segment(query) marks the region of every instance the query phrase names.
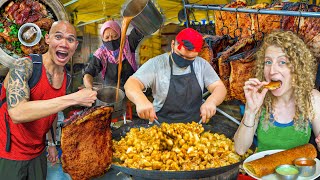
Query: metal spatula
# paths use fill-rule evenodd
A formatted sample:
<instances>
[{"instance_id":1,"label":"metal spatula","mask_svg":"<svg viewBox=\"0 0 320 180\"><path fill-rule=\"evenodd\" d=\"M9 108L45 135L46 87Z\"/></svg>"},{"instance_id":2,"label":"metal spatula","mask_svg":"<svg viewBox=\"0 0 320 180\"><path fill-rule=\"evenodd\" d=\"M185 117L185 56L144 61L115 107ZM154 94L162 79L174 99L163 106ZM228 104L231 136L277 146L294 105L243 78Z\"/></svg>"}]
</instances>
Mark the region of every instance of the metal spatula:
<instances>
[{"instance_id":1,"label":"metal spatula","mask_svg":"<svg viewBox=\"0 0 320 180\"><path fill-rule=\"evenodd\" d=\"M154 122L157 126L161 126L161 124L155 119L154 118Z\"/></svg>"}]
</instances>

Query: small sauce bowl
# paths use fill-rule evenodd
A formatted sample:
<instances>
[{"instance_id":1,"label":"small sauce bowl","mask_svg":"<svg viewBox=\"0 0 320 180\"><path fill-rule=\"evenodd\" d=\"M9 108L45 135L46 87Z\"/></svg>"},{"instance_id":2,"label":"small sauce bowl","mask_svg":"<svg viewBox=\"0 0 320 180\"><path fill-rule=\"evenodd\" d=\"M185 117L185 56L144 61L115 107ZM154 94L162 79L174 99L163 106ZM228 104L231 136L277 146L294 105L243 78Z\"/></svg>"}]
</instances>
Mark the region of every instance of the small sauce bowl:
<instances>
[{"instance_id":1,"label":"small sauce bowl","mask_svg":"<svg viewBox=\"0 0 320 180\"><path fill-rule=\"evenodd\" d=\"M21 43L22 44L29 47L36 46L34 45L38 44L41 39L42 33L41 35L41 30L38 25L37 25L33 23L25 23L19 28L18 33L18 38Z\"/></svg>"},{"instance_id":2,"label":"small sauce bowl","mask_svg":"<svg viewBox=\"0 0 320 180\"><path fill-rule=\"evenodd\" d=\"M294 164L299 170L300 171L299 176L306 177L313 176L315 174L316 168L316 161L310 158L298 158L293 161Z\"/></svg>"},{"instance_id":3,"label":"small sauce bowl","mask_svg":"<svg viewBox=\"0 0 320 180\"><path fill-rule=\"evenodd\" d=\"M286 164L282 165L280 165L276 167L275 171L278 178L278 179L283 180L294 180L298 178L299 174L299 169L296 167L292 165Z\"/></svg>"}]
</instances>

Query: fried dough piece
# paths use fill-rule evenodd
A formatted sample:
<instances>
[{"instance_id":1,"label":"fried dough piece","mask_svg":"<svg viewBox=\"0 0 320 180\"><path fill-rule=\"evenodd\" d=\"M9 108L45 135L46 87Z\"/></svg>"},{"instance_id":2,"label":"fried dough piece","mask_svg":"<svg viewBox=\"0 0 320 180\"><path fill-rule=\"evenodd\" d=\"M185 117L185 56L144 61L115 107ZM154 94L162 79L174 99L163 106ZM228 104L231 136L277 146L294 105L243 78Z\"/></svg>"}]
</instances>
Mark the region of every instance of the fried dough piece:
<instances>
[{"instance_id":1,"label":"fried dough piece","mask_svg":"<svg viewBox=\"0 0 320 180\"><path fill-rule=\"evenodd\" d=\"M272 81L268 84L263 86L265 87L263 88L266 88L270 90L274 90L280 88L281 84L281 81Z\"/></svg>"}]
</instances>

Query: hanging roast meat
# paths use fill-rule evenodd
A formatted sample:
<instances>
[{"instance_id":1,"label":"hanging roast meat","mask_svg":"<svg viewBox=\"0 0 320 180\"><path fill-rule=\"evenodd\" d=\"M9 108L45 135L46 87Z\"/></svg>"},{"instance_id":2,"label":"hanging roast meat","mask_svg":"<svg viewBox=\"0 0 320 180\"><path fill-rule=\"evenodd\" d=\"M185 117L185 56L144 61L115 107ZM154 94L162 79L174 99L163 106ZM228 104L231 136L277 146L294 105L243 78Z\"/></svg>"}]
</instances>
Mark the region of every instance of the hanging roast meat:
<instances>
[{"instance_id":1,"label":"hanging roast meat","mask_svg":"<svg viewBox=\"0 0 320 180\"><path fill-rule=\"evenodd\" d=\"M228 61L230 61L231 71L229 80L230 84L230 94L232 98L232 99L236 99L242 101L244 104L246 101L243 88L243 87L245 83L249 78L253 78L255 75L255 59L254 55L258 49L259 48L254 48L254 49L235 55L229 58Z\"/></svg>"},{"instance_id":2,"label":"hanging roast meat","mask_svg":"<svg viewBox=\"0 0 320 180\"><path fill-rule=\"evenodd\" d=\"M303 18L303 20L301 23L300 21L299 32L300 37L302 37L304 41L313 53L314 56L318 58L320 58L320 18L313 18L307 17L309 18ZM320 7L318 6L313 5L309 5L308 10L310 12L320 12Z\"/></svg>"},{"instance_id":3,"label":"hanging roast meat","mask_svg":"<svg viewBox=\"0 0 320 180\"><path fill-rule=\"evenodd\" d=\"M234 38L235 37L235 33L235 32L240 26L237 21L237 16L238 16L236 12L220 11L214 11L215 21L215 25L216 35L221 35L219 36L225 35L229 35ZM224 6L224 7L231 8L238 8L245 7L246 5L246 1L237 0L232 2L231 3ZM245 15L241 15L242 17L243 18L249 18L249 17ZM243 19L243 20L244 24L248 24L244 21L248 21L248 19ZM242 29L246 30L245 26L244 28L243 26ZM247 14L245 13L240 13L243 14ZM243 24L242 22L239 23ZM240 34L236 34L237 35L239 35Z\"/></svg>"},{"instance_id":4,"label":"hanging roast meat","mask_svg":"<svg viewBox=\"0 0 320 180\"><path fill-rule=\"evenodd\" d=\"M218 61L219 73L220 77L227 89L227 95L225 99L226 100L230 100L232 99L230 89L230 84L229 80L231 71L231 67L229 61L227 61L229 57L236 54L237 53L248 51L254 48L256 44L255 40L251 37L247 37L249 38L243 38L241 39L228 49L226 51L222 52L220 58L219 56Z\"/></svg>"},{"instance_id":5,"label":"hanging roast meat","mask_svg":"<svg viewBox=\"0 0 320 180\"><path fill-rule=\"evenodd\" d=\"M211 50L210 52L209 52L212 57L211 56L211 61L210 63L216 72L219 74L218 62L218 58L216 57L220 56L221 52L222 52L229 47L233 45L236 41L237 40L233 39L228 35L223 36L215 35L216 36L209 35L205 35L204 38L206 42Z\"/></svg>"},{"instance_id":6,"label":"hanging roast meat","mask_svg":"<svg viewBox=\"0 0 320 180\"><path fill-rule=\"evenodd\" d=\"M200 51L198 56L202 57L204 59L208 62L211 63L213 58L213 52L211 48L208 43L205 42L202 47L201 51Z\"/></svg>"},{"instance_id":7,"label":"hanging roast meat","mask_svg":"<svg viewBox=\"0 0 320 180\"><path fill-rule=\"evenodd\" d=\"M282 23L282 29L292 31L298 34L304 41L313 53L314 56L319 58L320 56L320 18L307 17L289 16L284 16ZM315 12L320 12L320 7L315 5L309 5L305 3L289 3L284 6L284 10L294 11Z\"/></svg>"},{"instance_id":8,"label":"hanging roast meat","mask_svg":"<svg viewBox=\"0 0 320 180\"><path fill-rule=\"evenodd\" d=\"M281 25L281 16L277 15L267 14L251 14L251 18L253 26L252 25L252 29L251 29L253 34L257 34L259 32L263 32L261 33L267 34L277 29L280 29ZM273 4L272 6L267 8L269 10L281 10L282 6L278 4ZM263 36L257 36L257 40L262 40Z\"/></svg>"},{"instance_id":9,"label":"hanging roast meat","mask_svg":"<svg viewBox=\"0 0 320 180\"><path fill-rule=\"evenodd\" d=\"M307 45L313 54L318 60L318 63L320 63L320 34L319 34L315 36L312 40L307 43Z\"/></svg>"},{"instance_id":10,"label":"hanging roast meat","mask_svg":"<svg viewBox=\"0 0 320 180\"><path fill-rule=\"evenodd\" d=\"M237 26L237 30L234 32L235 36L240 37L246 37L250 36L259 31L262 31L255 26L256 24L257 26L257 22L255 22L255 17L257 16L256 14L244 13L237 13L237 20L236 18ZM251 9L262 9L267 8L268 4L266 3L262 3L251 6L247 6L246 8ZM267 29L271 27L264 27L264 29L262 28L260 29L266 30ZM270 20L270 18L261 18L265 20ZM259 20L260 23L265 21L261 21Z\"/></svg>"},{"instance_id":11,"label":"hanging roast meat","mask_svg":"<svg viewBox=\"0 0 320 180\"><path fill-rule=\"evenodd\" d=\"M74 115L64 122L64 126L62 130L61 143L61 148L63 152L62 157L62 164L63 170L69 174L73 180L87 180L91 178L103 175L109 168L112 162L112 136L110 126L111 119L110 119L113 108L109 107L94 107L79 114Z\"/></svg>"},{"instance_id":12,"label":"hanging roast meat","mask_svg":"<svg viewBox=\"0 0 320 180\"><path fill-rule=\"evenodd\" d=\"M260 31L264 32L268 32L272 29L278 29L280 26L280 20L277 20L281 17L276 17L272 15L259 15L258 19L256 14L245 13L241 12L216 11L215 11L214 14L215 18L216 30L216 35L224 35L228 34L232 37L246 37L250 36L260 30ZM262 3L251 6L246 6L246 3L240 0L226 5L223 7L234 8L241 8L258 9L262 9L267 8L268 4L266 3ZM261 28L258 28L258 21L261 25Z\"/></svg>"},{"instance_id":13,"label":"hanging roast meat","mask_svg":"<svg viewBox=\"0 0 320 180\"><path fill-rule=\"evenodd\" d=\"M320 20L319 18L305 17L303 21L301 23L300 21L299 31L299 35L303 36L306 43L310 42L316 36L319 34L320 34ZM320 7L315 5L308 5L308 12L320 12Z\"/></svg>"},{"instance_id":14,"label":"hanging roast meat","mask_svg":"<svg viewBox=\"0 0 320 180\"><path fill-rule=\"evenodd\" d=\"M297 22L294 21L299 20L294 16L283 16L281 24L281 29L285 30L289 30L295 32L297 32ZM282 10L293 11L306 11L306 8L302 8L306 6L301 6L301 3L285 3L283 6Z\"/></svg>"}]
</instances>

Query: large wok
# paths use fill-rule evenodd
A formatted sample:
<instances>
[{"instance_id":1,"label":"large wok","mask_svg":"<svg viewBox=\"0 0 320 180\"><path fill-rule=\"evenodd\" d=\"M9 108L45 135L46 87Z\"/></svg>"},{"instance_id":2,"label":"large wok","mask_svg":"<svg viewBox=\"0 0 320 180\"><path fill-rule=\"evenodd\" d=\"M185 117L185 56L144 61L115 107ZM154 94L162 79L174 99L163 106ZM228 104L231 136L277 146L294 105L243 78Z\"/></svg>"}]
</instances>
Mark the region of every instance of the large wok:
<instances>
[{"instance_id":1,"label":"large wok","mask_svg":"<svg viewBox=\"0 0 320 180\"><path fill-rule=\"evenodd\" d=\"M195 179L209 177L218 176L222 178L215 178L218 179L236 179L238 174L239 166L242 162L243 161L230 165L222 167L216 168L212 168L204 170L182 171L170 171L150 170L146 170L129 168L113 164L111 167L122 172L133 176L146 178L151 179ZM131 123L125 125L112 132L113 139L119 140L129 132L131 128L142 127L147 128L153 126L149 124L148 125L147 121L141 120L136 120ZM225 129L221 128L221 126L217 126L203 125L205 131L209 131L220 134L225 134L228 138L232 138L224 133Z\"/></svg>"}]
</instances>

